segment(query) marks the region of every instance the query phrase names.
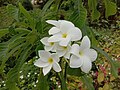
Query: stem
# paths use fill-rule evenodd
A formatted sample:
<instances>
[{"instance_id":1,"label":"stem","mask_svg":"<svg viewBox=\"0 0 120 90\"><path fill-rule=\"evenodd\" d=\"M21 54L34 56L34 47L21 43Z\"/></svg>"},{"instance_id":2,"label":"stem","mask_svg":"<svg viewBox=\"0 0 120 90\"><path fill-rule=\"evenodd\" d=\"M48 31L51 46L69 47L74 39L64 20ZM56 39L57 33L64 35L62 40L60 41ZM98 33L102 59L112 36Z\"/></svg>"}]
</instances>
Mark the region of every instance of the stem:
<instances>
[{"instance_id":1,"label":"stem","mask_svg":"<svg viewBox=\"0 0 120 90\"><path fill-rule=\"evenodd\" d=\"M65 66L66 62L63 61L65 60L61 60L60 64L61 63L62 72L61 70L60 75L61 86L61 90L67 90L66 79L66 70L67 68ZM64 69L64 67L65 67L65 68Z\"/></svg>"},{"instance_id":2,"label":"stem","mask_svg":"<svg viewBox=\"0 0 120 90\"><path fill-rule=\"evenodd\" d=\"M67 90L66 79L64 77L63 72L60 72L60 75L61 79L60 77L61 81L61 90Z\"/></svg>"}]
</instances>

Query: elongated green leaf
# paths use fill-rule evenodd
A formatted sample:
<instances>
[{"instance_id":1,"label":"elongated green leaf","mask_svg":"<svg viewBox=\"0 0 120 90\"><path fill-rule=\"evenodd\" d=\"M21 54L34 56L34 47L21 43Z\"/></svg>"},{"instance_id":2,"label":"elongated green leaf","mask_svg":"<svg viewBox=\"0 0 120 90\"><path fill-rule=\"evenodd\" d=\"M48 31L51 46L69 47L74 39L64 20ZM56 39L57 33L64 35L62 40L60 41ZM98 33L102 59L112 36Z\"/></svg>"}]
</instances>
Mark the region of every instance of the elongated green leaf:
<instances>
[{"instance_id":1,"label":"elongated green leaf","mask_svg":"<svg viewBox=\"0 0 120 90\"><path fill-rule=\"evenodd\" d=\"M9 42L8 52L12 49L16 48L14 47L21 45L19 44L24 44L25 40L26 39L21 37L19 38L18 38L12 42L10 44Z\"/></svg>"},{"instance_id":2,"label":"elongated green leaf","mask_svg":"<svg viewBox=\"0 0 120 90\"><path fill-rule=\"evenodd\" d=\"M12 43L13 42L19 38L20 38L25 35L27 34L24 32L17 34L13 36L10 40L6 41L9 43Z\"/></svg>"},{"instance_id":3,"label":"elongated green leaf","mask_svg":"<svg viewBox=\"0 0 120 90\"><path fill-rule=\"evenodd\" d=\"M9 31L8 29L0 29L0 38L6 34L10 32Z\"/></svg>"},{"instance_id":4,"label":"elongated green leaf","mask_svg":"<svg viewBox=\"0 0 120 90\"><path fill-rule=\"evenodd\" d=\"M31 44L35 44L34 43L37 39L37 33L36 32L32 32L30 33L26 36L26 40Z\"/></svg>"},{"instance_id":5,"label":"elongated green leaf","mask_svg":"<svg viewBox=\"0 0 120 90\"><path fill-rule=\"evenodd\" d=\"M40 18L39 23L38 21L36 25L36 29L41 35L43 32L43 25L41 20Z\"/></svg>"},{"instance_id":6,"label":"elongated green leaf","mask_svg":"<svg viewBox=\"0 0 120 90\"><path fill-rule=\"evenodd\" d=\"M24 14L24 15L28 20L30 24L30 26L28 27L31 27L34 31L36 22L35 21L28 12L22 5L20 2L19 5L20 12Z\"/></svg>"},{"instance_id":7,"label":"elongated green leaf","mask_svg":"<svg viewBox=\"0 0 120 90\"><path fill-rule=\"evenodd\" d=\"M49 90L49 88L47 80L47 76L44 76L41 70L40 72L38 80L38 83L36 89L37 90Z\"/></svg>"},{"instance_id":8,"label":"elongated green leaf","mask_svg":"<svg viewBox=\"0 0 120 90\"><path fill-rule=\"evenodd\" d=\"M42 10L42 12L40 16L40 18L44 16L47 10L54 1L55 0L49 0L44 6Z\"/></svg>"},{"instance_id":9,"label":"elongated green leaf","mask_svg":"<svg viewBox=\"0 0 120 90\"><path fill-rule=\"evenodd\" d=\"M15 31L21 33L22 32L26 33L30 33L31 31L27 29L23 28L15 28Z\"/></svg>"},{"instance_id":10,"label":"elongated green leaf","mask_svg":"<svg viewBox=\"0 0 120 90\"><path fill-rule=\"evenodd\" d=\"M0 73L2 73L5 67L4 67L7 60L8 60L9 57L11 57L12 55L14 55L15 52L20 50L21 51L22 49L24 49L25 46L25 43L21 43L21 42L16 44L16 46L10 50L9 50L9 47L7 47L6 48L0 51L0 54L2 54L0 55L0 59L2 62L0 66ZM17 53L19 56L20 52L19 53ZM22 40L21 40L22 41ZM21 43L21 44L20 43ZM20 44L20 45L19 45ZM10 47L11 48L11 47Z\"/></svg>"},{"instance_id":11,"label":"elongated green leaf","mask_svg":"<svg viewBox=\"0 0 120 90\"><path fill-rule=\"evenodd\" d=\"M18 19L19 13L19 9L15 6L12 5L12 4L8 4L10 5L7 5L7 9L10 16L12 17L17 21L19 21L19 17Z\"/></svg>"},{"instance_id":12,"label":"elongated green leaf","mask_svg":"<svg viewBox=\"0 0 120 90\"><path fill-rule=\"evenodd\" d=\"M94 50L95 49L107 58L108 62L109 61L111 65L111 73L112 73L114 77L118 77L118 68L115 64L115 61L112 60L110 56L108 56L108 54L101 49L97 47L94 46ZM120 67L120 66L119 65L119 67Z\"/></svg>"},{"instance_id":13,"label":"elongated green leaf","mask_svg":"<svg viewBox=\"0 0 120 90\"><path fill-rule=\"evenodd\" d=\"M71 20L75 25L81 29L82 29L82 28L85 24L87 16L87 10L84 8L81 0L77 0L76 6L77 4L77 9L74 11L73 12L69 18L70 22Z\"/></svg>"},{"instance_id":14,"label":"elongated green leaf","mask_svg":"<svg viewBox=\"0 0 120 90\"><path fill-rule=\"evenodd\" d=\"M16 51L18 51L24 44L25 39L23 39L23 36L26 35L26 32L22 32L13 36L11 39L4 43L2 43L0 44L0 59L2 63L1 63L1 66L0 66L0 73L2 73L4 69L5 63L11 55L12 56ZM22 39L23 39L23 40Z\"/></svg>"},{"instance_id":15,"label":"elongated green leaf","mask_svg":"<svg viewBox=\"0 0 120 90\"><path fill-rule=\"evenodd\" d=\"M105 6L105 17L107 18L112 15L116 14L117 10L117 5L109 0L104 0Z\"/></svg>"},{"instance_id":16,"label":"elongated green leaf","mask_svg":"<svg viewBox=\"0 0 120 90\"><path fill-rule=\"evenodd\" d=\"M97 9L98 0L88 0L88 4L90 11L92 11L91 15L92 21L96 20L97 19L98 20L100 16L100 13Z\"/></svg>"},{"instance_id":17,"label":"elongated green leaf","mask_svg":"<svg viewBox=\"0 0 120 90\"><path fill-rule=\"evenodd\" d=\"M31 23L33 20L33 19L30 15L22 5L23 4L19 3L20 12L24 14L27 19L28 17L28 19Z\"/></svg>"},{"instance_id":18,"label":"elongated green leaf","mask_svg":"<svg viewBox=\"0 0 120 90\"><path fill-rule=\"evenodd\" d=\"M10 50L8 54L7 53L8 57L9 57L13 55L17 50L21 49L21 46L23 49L22 45L23 46L26 44L25 43L19 44L21 45L17 44L19 45Z\"/></svg>"},{"instance_id":19,"label":"elongated green leaf","mask_svg":"<svg viewBox=\"0 0 120 90\"><path fill-rule=\"evenodd\" d=\"M87 90L95 90L93 85L92 82L92 78L91 78L86 75L82 76L81 75L81 79L84 83L86 87L87 85Z\"/></svg>"},{"instance_id":20,"label":"elongated green leaf","mask_svg":"<svg viewBox=\"0 0 120 90\"><path fill-rule=\"evenodd\" d=\"M30 51L31 47L32 46L29 46L26 42L26 45L24 46L26 46L23 51L22 51L20 56L17 61L17 64L13 67L15 68L13 68L8 72L7 76L7 80L6 84L7 88L11 89L9 90L14 90L15 85L16 87L16 82L18 82L19 78L19 73L20 69L25 61L31 53Z\"/></svg>"}]
</instances>

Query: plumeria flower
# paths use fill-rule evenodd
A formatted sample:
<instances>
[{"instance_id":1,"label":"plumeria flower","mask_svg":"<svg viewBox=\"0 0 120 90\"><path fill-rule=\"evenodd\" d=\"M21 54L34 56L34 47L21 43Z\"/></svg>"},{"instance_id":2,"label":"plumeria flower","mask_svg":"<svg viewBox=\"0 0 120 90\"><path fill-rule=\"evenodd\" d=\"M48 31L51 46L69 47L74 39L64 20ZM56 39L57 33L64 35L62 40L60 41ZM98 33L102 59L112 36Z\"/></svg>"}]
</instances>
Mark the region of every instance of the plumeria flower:
<instances>
[{"instance_id":1,"label":"plumeria flower","mask_svg":"<svg viewBox=\"0 0 120 90\"><path fill-rule=\"evenodd\" d=\"M62 46L67 46L70 42L71 41L76 41L81 39L82 35L81 30L79 28L75 27L73 23L65 20L61 20L59 21L55 21L54 24L56 27L54 29L50 29L49 32L49 34L54 35L52 36L48 39L48 42L59 42L59 45ZM52 24L53 24L53 20L52 22L48 21L46 22L48 22Z\"/></svg>"},{"instance_id":2,"label":"plumeria flower","mask_svg":"<svg viewBox=\"0 0 120 90\"><path fill-rule=\"evenodd\" d=\"M62 46L58 45L56 49L56 52L60 58L61 57L63 56L68 59L70 58L70 54L71 46L70 45L66 46Z\"/></svg>"},{"instance_id":3,"label":"plumeria flower","mask_svg":"<svg viewBox=\"0 0 120 90\"><path fill-rule=\"evenodd\" d=\"M55 52L56 50L56 43L52 42L48 42L48 38L50 37L45 37L40 40L45 46L44 47L44 49L47 51L51 51Z\"/></svg>"},{"instance_id":4,"label":"plumeria flower","mask_svg":"<svg viewBox=\"0 0 120 90\"><path fill-rule=\"evenodd\" d=\"M60 72L61 70L61 68L59 64L57 63L60 61L58 55L54 53L52 54L49 52L42 50L41 50L37 53L39 53L39 57L40 57L34 64L35 66L42 67L43 68L43 72L44 76L50 71L52 67L53 67L53 68L56 72Z\"/></svg>"},{"instance_id":5,"label":"plumeria flower","mask_svg":"<svg viewBox=\"0 0 120 90\"><path fill-rule=\"evenodd\" d=\"M57 33L61 31L60 26L61 28L61 23L65 22L71 24L71 26L73 26L75 25L71 22L64 20L57 20L59 21L53 20L47 20L46 22L49 24L51 24L55 26L51 28L48 33L50 34L48 35L52 35Z\"/></svg>"},{"instance_id":6,"label":"plumeria flower","mask_svg":"<svg viewBox=\"0 0 120 90\"><path fill-rule=\"evenodd\" d=\"M70 59L70 67L73 68L77 68L81 67L81 70L86 73L87 73L91 70L92 66L92 62L96 60L97 56L97 52L93 49L90 49L90 41L88 37L86 36L84 36L81 42L81 43L80 47L78 44L73 44L71 48L72 48L71 51L72 55Z\"/></svg>"},{"instance_id":7,"label":"plumeria flower","mask_svg":"<svg viewBox=\"0 0 120 90\"><path fill-rule=\"evenodd\" d=\"M49 24L51 24L55 26L51 28L48 33L50 34L48 35L52 35L57 33L60 32L60 22L61 24L60 20L56 21L57 20L47 20L46 22Z\"/></svg>"}]
</instances>

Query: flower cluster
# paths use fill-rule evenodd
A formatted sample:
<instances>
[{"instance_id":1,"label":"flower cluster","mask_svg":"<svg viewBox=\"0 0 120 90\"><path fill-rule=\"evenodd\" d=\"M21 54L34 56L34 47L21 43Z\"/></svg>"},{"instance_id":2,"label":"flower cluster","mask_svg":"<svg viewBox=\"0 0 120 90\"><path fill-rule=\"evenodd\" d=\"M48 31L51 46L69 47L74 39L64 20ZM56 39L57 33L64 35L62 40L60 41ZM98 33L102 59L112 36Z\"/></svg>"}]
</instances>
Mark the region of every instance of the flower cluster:
<instances>
[{"instance_id":1,"label":"flower cluster","mask_svg":"<svg viewBox=\"0 0 120 90\"><path fill-rule=\"evenodd\" d=\"M49 20L45 21L49 24L53 25L53 27L49 30L48 34L52 36L48 37L45 37L40 40L44 45L44 49L46 50L40 50L38 51L39 55L40 58L33 64L37 66L43 68L43 74L46 75L51 69L52 67L56 72L60 72L62 70L59 64L60 58L60 57L64 57L65 59L69 60L69 64L71 68L81 68L82 71L86 73L87 73L91 70L92 66L92 62L96 60L97 56L97 52L93 49L90 48L90 38L89 40L88 36L84 36L83 38L82 37L82 33L80 29L74 26L74 24L72 22L64 20L57 20L59 21L53 20ZM77 42L75 41L80 42L80 45L75 43ZM82 40L81 41L81 37L82 39Z\"/></svg>"}]
</instances>

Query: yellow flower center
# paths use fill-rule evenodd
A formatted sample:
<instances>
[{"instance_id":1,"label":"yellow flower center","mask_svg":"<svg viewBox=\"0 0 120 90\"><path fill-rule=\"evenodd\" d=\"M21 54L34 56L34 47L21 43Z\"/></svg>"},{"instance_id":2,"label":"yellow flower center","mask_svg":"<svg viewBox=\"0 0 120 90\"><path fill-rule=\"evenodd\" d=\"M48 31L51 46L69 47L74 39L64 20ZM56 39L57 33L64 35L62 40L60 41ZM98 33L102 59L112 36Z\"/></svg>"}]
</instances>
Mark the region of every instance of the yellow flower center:
<instances>
[{"instance_id":1,"label":"yellow flower center","mask_svg":"<svg viewBox=\"0 0 120 90\"><path fill-rule=\"evenodd\" d=\"M65 46L61 47L65 50L67 49L67 46Z\"/></svg>"},{"instance_id":2,"label":"yellow flower center","mask_svg":"<svg viewBox=\"0 0 120 90\"><path fill-rule=\"evenodd\" d=\"M49 58L48 61L48 63L51 63L49 64L53 63L53 59L51 58Z\"/></svg>"},{"instance_id":3,"label":"yellow flower center","mask_svg":"<svg viewBox=\"0 0 120 90\"><path fill-rule=\"evenodd\" d=\"M67 34L62 34L62 38L66 38L67 36Z\"/></svg>"},{"instance_id":4,"label":"yellow flower center","mask_svg":"<svg viewBox=\"0 0 120 90\"><path fill-rule=\"evenodd\" d=\"M50 45L53 46L54 44L54 42L50 42Z\"/></svg>"},{"instance_id":5,"label":"yellow flower center","mask_svg":"<svg viewBox=\"0 0 120 90\"><path fill-rule=\"evenodd\" d=\"M79 55L82 56L83 54L83 52L79 52Z\"/></svg>"}]
</instances>

